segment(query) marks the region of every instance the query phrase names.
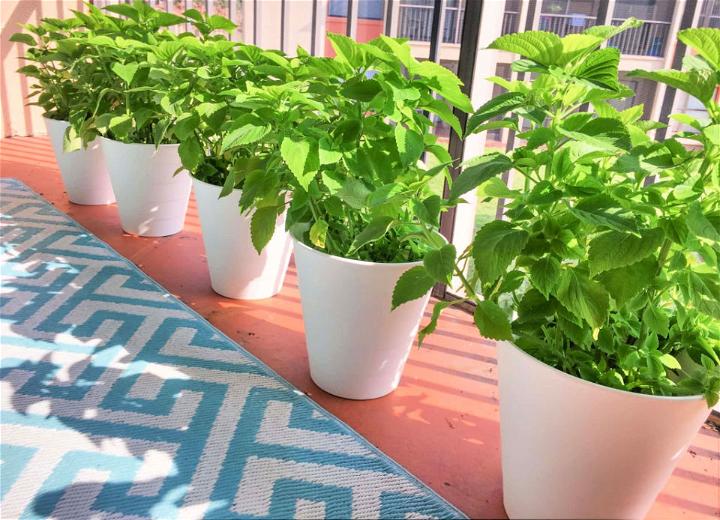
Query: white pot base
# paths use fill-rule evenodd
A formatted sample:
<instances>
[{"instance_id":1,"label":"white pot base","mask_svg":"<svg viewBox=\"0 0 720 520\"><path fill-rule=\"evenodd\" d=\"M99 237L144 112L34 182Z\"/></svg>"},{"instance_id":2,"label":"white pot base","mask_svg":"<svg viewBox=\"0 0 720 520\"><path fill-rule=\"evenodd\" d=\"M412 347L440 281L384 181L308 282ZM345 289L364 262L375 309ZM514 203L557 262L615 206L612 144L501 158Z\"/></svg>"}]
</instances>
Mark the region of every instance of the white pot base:
<instances>
[{"instance_id":1,"label":"white pot base","mask_svg":"<svg viewBox=\"0 0 720 520\"><path fill-rule=\"evenodd\" d=\"M295 240L295 260L297 268L311 377L317 386L329 393L343 398L361 400L379 398L392 392L398 385L429 296L429 292L422 298L406 303L391 312L392 291L398 278L409 269L421 263L387 264L364 262L335 257L315 250Z\"/></svg>"},{"instance_id":2,"label":"white pot base","mask_svg":"<svg viewBox=\"0 0 720 520\"><path fill-rule=\"evenodd\" d=\"M47 130L60 171L62 180L70 202L81 205L107 205L115 202L115 198L98 138L85 148L71 152L64 152L63 145L65 131L70 126L68 122L44 118Z\"/></svg>"},{"instance_id":3,"label":"white pot base","mask_svg":"<svg viewBox=\"0 0 720 520\"><path fill-rule=\"evenodd\" d=\"M178 145L160 145L157 149L151 144L129 144L102 138L101 142L114 192L117 198L117 204L122 228L126 233L148 237L157 237L168 236L180 232L183 228L192 184L188 171L175 172L181 165L177 151Z\"/></svg>"},{"instance_id":4,"label":"white pot base","mask_svg":"<svg viewBox=\"0 0 720 520\"><path fill-rule=\"evenodd\" d=\"M259 255L252 244L250 229L251 217L241 214L239 207L240 190L235 190L226 197L218 198L222 188L193 178L193 185L199 214L212 288L216 293L232 299L253 300L270 298L282 289L292 250L292 243L289 235L285 230L285 214L277 219L274 236Z\"/></svg>"}]
</instances>

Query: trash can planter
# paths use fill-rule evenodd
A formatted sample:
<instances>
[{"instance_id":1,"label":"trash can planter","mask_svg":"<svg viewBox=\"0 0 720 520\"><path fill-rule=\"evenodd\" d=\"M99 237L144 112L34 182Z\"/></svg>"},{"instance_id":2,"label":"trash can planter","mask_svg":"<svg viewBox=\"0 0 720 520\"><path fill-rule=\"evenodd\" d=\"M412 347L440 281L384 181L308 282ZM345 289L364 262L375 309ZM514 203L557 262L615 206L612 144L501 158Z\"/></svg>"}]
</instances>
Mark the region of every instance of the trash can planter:
<instances>
[{"instance_id":1,"label":"trash can planter","mask_svg":"<svg viewBox=\"0 0 720 520\"><path fill-rule=\"evenodd\" d=\"M100 145L100 140L96 139L85 148L70 152L64 152L63 147L64 135L70 123L43 117L60 171L65 189L71 202L83 205L105 205L115 203L115 198Z\"/></svg>"},{"instance_id":2,"label":"trash can planter","mask_svg":"<svg viewBox=\"0 0 720 520\"><path fill-rule=\"evenodd\" d=\"M510 518L578 518L643 519L711 410L701 396L677 397L651 396L613 389L582 380L542 363L509 342L498 344L500 417L504 505Z\"/></svg>"},{"instance_id":3,"label":"trash can planter","mask_svg":"<svg viewBox=\"0 0 720 520\"><path fill-rule=\"evenodd\" d=\"M187 171L183 171L174 176L175 172L181 165L177 144L164 144L157 148L152 144L124 143L101 137L101 143L117 204L122 228L128 233L142 236L153 237L172 235L183 229L192 183L191 178Z\"/></svg>"},{"instance_id":4,"label":"trash can planter","mask_svg":"<svg viewBox=\"0 0 720 520\"><path fill-rule=\"evenodd\" d=\"M391 301L393 289L400 276L409 269L423 263L374 263L336 257L313 249L294 239L295 256L303 313L311 377L320 388L336 396L352 399L371 399L383 396L393 391L397 386L430 294L402 305L391 312Z\"/></svg>"},{"instance_id":5,"label":"trash can planter","mask_svg":"<svg viewBox=\"0 0 720 520\"><path fill-rule=\"evenodd\" d=\"M272 297L280 291L283 285L292 250L292 242L289 235L285 230L285 216L284 212L277 220L274 236L259 255L251 242L251 216L242 214L238 205L242 191L237 189L225 197L219 198L222 188L193 178L194 193L197 203L210 276L213 290L223 296L237 299L252 300Z\"/></svg>"}]
</instances>

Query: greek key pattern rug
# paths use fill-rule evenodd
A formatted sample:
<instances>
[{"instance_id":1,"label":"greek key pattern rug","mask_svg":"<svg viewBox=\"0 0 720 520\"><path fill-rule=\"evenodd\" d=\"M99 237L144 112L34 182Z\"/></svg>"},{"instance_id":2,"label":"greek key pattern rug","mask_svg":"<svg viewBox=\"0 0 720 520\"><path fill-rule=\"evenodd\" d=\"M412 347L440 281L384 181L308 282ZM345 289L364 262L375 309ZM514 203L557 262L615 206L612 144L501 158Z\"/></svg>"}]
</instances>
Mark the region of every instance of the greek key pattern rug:
<instances>
[{"instance_id":1,"label":"greek key pattern rug","mask_svg":"<svg viewBox=\"0 0 720 520\"><path fill-rule=\"evenodd\" d=\"M335 418L324 411L151 280L141 271L18 181L0 180L1 271L0 308L2 330L0 492L2 518L114 519L168 518L458 518L462 514Z\"/></svg>"}]
</instances>

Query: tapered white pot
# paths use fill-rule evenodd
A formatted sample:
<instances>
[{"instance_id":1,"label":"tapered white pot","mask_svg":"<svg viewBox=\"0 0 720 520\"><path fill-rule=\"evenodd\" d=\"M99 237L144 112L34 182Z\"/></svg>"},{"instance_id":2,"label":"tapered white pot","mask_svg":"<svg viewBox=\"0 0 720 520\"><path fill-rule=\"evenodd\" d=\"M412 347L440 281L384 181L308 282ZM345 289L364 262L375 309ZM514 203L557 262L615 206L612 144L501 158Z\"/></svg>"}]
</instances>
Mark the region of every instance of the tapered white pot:
<instances>
[{"instance_id":1,"label":"tapered white pot","mask_svg":"<svg viewBox=\"0 0 720 520\"><path fill-rule=\"evenodd\" d=\"M211 285L214 291L229 298L252 300L272 297L281 290L285 277L292 250L292 242L289 235L285 230L285 213L277 219L274 235L260 255L254 247L251 238L251 215L245 215L240 212L239 205L241 190L235 190L227 196L219 198L221 187L209 184L194 178L193 183L211 280Z\"/></svg>"},{"instance_id":2,"label":"tapered white pot","mask_svg":"<svg viewBox=\"0 0 720 520\"><path fill-rule=\"evenodd\" d=\"M115 198L98 138L85 148L67 153L63 149L64 135L70 124L66 121L61 121L43 117L61 175L65 189L71 202L83 205L105 205L115 202Z\"/></svg>"},{"instance_id":3,"label":"tapered white pot","mask_svg":"<svg viewBox=\"0 0 720 520\"><path fill-rule=\"evenodd\" d=\"M297 268L311 377L320 388L334 395L351 399L373 399L390 393L397 387L421 319L429 298L429 292L422 298L406 303L391 312L391 299L394 286L401 275L409 269L422 263L374 263L336 257L315 250L295 239L295 262Z\"/></svg>"},{"instance_id":4,"label":"tapered white pot","mask_svg":"<svg viewBox=\"0 0 720 520\"><path fill-rule=\"evenodd\" d=\"M177 144L160 145L157 149L153 144L128 144L101 137L101 145L106 161L117 203L122 228L128 233L151 237L172 235L183 229L192 183L189 173L183 171L174 176L176 170L181 166Z\"/></svg>"},{"instance_id":5,"label":"tapered white pot","mask_svg":"<svg viewBox=\"0 0 720 520\"><path fill-rule=\"evenodd\" d=\"M564 518L643 519L709 413L708 406L702 397L660 397L637 394L605 387L568 375L539 361L508 342L502 342L498 347L500 411L504 505L510 518Z\"/></svg>"}]
</instances>

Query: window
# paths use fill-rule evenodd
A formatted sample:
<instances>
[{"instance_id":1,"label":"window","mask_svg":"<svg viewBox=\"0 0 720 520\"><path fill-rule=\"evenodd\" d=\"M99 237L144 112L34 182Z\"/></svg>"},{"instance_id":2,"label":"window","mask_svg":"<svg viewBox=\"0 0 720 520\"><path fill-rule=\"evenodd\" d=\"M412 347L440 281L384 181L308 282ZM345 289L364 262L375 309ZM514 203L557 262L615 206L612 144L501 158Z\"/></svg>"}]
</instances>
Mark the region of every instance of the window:
<instances>
[{"instance_id":1,"label":"window","mask_svg":"<svg viewBox=\"0 0 720 520\"><path fill-rule=\"evenodd\" d=\"M382 20L384 16L384 0L356 0L358 3L358 19ZM349 4L348 0L330 0L328 7L328 15L336 17L347 17Z\"/></svg>"}]
</instances>

